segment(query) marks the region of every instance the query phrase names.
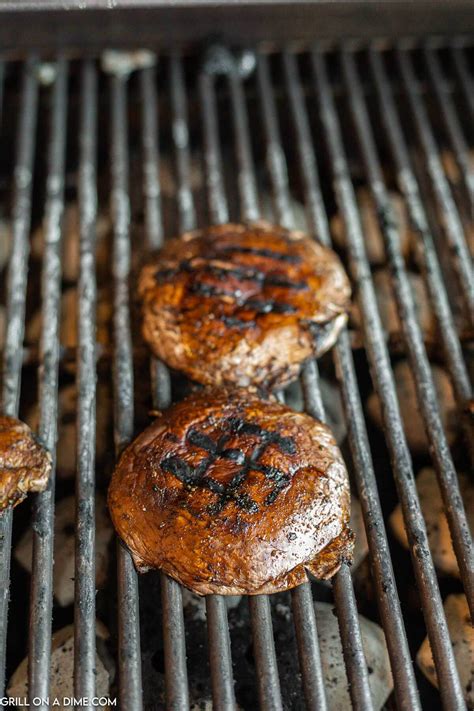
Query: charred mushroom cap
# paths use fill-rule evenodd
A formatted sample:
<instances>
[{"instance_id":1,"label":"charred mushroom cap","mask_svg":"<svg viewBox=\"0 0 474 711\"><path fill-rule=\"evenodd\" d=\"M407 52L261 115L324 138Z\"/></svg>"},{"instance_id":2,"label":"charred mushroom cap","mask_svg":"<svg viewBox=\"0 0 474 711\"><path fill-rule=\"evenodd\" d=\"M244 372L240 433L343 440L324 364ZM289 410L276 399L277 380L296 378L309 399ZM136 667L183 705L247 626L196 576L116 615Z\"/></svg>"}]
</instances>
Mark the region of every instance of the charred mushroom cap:
<instances>
[{"instance_id":1,"label":"charred mushroom cap","mask_svg":"<svg viewBox=\"0 0 474 711\"><path fill-rule=\"evenodd\" d=\"M197 382L213 385L280 387L296 378L304 361L313 356L319 357L332 346L346 322L350 296L350 283L336 254L299 232L292 232L264 222L242 224L225 224L185 234L182 238L170 240L152 262L143 268L139 281L139 292L143 306L143 335L155 355L172 368L183 372Z\"/></svg>"},{"instance_id":2,"label":"charred mushroom cap","mask_svg":"<svg viewBox=\"0 0 474 711\"><path fill-rule=\"evenodd\" d=\"M350 499L347 471L331 432L325 425L276 403L265 402L246 391L214 389L195 394L168 409L125 450L114 473L109 491L109 507L117 532L129 548L138 570L159 568L195 592L202 594L256 594L286 590L306 580L308 571L321 578L331 577L340 566L342 559L351 557L352 535L348 527Z\"/></svg>"}]
</instances>

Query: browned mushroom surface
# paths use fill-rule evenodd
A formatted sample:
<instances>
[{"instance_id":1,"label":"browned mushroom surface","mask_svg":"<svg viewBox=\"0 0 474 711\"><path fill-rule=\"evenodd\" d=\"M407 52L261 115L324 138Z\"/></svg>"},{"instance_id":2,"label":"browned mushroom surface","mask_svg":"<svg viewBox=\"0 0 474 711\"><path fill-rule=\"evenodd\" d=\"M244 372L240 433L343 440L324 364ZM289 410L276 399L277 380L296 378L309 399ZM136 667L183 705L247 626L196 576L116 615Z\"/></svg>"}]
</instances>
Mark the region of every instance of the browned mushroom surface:
<instances>
[{"instance_id":1,"label":"browned mushroom surface","mask_svg":"<svg viewBox=\"0 0 474 711\"><path fill-rule=\"evenodd\" d=\"M321 423L277 403L264 402L246 391L213 389L193 395L167 410L125 450L114 473L109 491L109 507L116 530L128 547L139 570L159 568L199 594L246 594L269 593L289 589L306 580L308 571L320 578L328 578L337 571L343 559L350 559L352 554L352 534L349 528L350 497L347 473L341 454L329 429Z\"/></svg>"},{"instance_id":2,"label":"browned mushroom surface","mask_svg":"<svg viewBox=\"0 0 474 711\"><path fill-rule=\"evenodd\" d=\"M226 224L185 234L182 238L170 240L154 260L143 269L139 281L139 293L143 303L143 335L154 353L172 368L183 372L195 381L212 385L260 385L267 388L280 387L296 378L303 362L310 357L321 355L333 345L347 318L350 295L349 281L336 254L299 232L292 232L265 222L243 224Z\"/></svg>"},{"instance_id":3,"label":"browned mushroom surface","mask_svg":"<svg viewBox=\"0 0 474 711\"><path fill-rule=\"evenodd\" d=\"M0 416L0 510L10 506L15 506L25 498L28 492L38 492L45 489L51 470L51 458L48 452L40 445L27 425L19 420L6 416Z\"/></svg>"}]
</instances>

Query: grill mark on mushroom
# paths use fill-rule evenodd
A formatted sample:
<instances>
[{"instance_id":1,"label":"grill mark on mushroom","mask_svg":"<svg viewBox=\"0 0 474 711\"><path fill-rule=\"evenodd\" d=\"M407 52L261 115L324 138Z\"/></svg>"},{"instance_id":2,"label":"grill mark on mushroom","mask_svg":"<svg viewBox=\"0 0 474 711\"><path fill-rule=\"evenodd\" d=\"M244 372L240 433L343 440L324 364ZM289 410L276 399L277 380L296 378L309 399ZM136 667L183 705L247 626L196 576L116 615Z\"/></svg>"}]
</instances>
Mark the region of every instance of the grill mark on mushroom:
<instances>
[{"instance_id":1,"label":"grill mark on mushroom","mask_svg":"<svg viewBox=\"0 0 474 711\"><path fill-rule=\"evenodd\" d=\"M166 268L158 269L155 273L155 279L158 284L164 284L181 272L192 273L197 275L206 274L222 279L233 277L240 281L254 281L259 283L263 286L273 286L300 291L309 289L307 281L297 281L289 279L277 273L271 273L267 274L261 270L235 266L224 267L214 265L211 263L202 263L202 260L183 260L177 268Z\"/></svg>"},{"instance_id":2,"label":"grill mark on mushroom","mask_svg":"<svg viewBox=\"0 0 474 711\"><path fill-rule=\"evenodd\" d=\"M159 463L161 468L177 477L180 481L188 486L198 486L206 488L219 496L218 500L207 508L215 514L226 506L231 500L249 513L257 513L260 507L247 495L243 495L238 489L252 470L261 472L266 478L274 483L274 489L267 496L264 503L268 505L273 504L282 489L290 483L292 477L275 467L262 464L259 460L269 445L276 445L284 454L293 455L297 452L293 438L283 437L277 432L267 430L254 423L237 418L231 418L221 423L222 429L228 431L215 441L204 433L192 428L187 431L186 442L206 451L209 455L195 467L191 467L185 460L176 456L166 458ZM227 485L223 485L208 475L209 468L220 458L228 459L242 466ZM226 449L225 446L231 437L238 434L258 437L258 443L249 457L242 449L235 448Z\"/></svg>"},{"instance_id":3,"label":"grill mark on mushroom","mask_svg":"<svg viewBox=\"0 0 474 711\"><path fill-rule=\"evenodd\" d=\"M298 255L286 254L272 249L238 246L230 246L228 247L221 247L220 252L227 254L247 254L259 257L263 257L285 262L292 264L300 264L301 259Z\"/></svg>"}]
</instances>

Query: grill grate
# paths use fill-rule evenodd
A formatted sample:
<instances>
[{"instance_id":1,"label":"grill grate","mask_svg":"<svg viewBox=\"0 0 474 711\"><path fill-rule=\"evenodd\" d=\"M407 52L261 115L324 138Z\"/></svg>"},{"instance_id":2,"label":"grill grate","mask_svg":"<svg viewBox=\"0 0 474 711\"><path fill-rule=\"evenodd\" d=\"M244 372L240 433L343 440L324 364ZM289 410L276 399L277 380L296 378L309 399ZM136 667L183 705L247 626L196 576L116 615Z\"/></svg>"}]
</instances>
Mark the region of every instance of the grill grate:
<instances>
[{"instance_id":1,"label":"grill grate","mask_svg":"<svg viewBox=\"0 0 474 711\"><path fill-rule=\"evenodd\" d=\"M296 185L304 200L309 231L324 244L331 245L330 216L336 208L344 219L349 270L363 318L364 345L374 386L380 399L392 473L403 514L426 631L431 643L444 708L465 707L415 482L414 467L398 405L390 353L379 314L356 195L358 183L369 188L381 226L408 358L415 377L417 396L441 490L466 596L472 613L474 599L472 542L438 403L389 197L385 167L390 165L398 191L404 198L417 241L415 254L438 323L444 363L450 375L460 413L473 398L460 333L472 333L473 278L467 240L472 218L474 176L469 151L471 139L460 106L473 113L468 43L450 45L345 47L339 53L316 46L308 50L233 54L224 47L210 47L196 69L178 54L160 59L159 66L105 76L94 61L57 59L52 87L40 89L37 56L18 65L5 61L4 106L15 105L15 79L22 72L16 154L12 171L12 249L5 288L7 324L3 353L2 410L13 416L22 411L25 315L28 319L29 228L38 210L44 218L41 290L43 325L39 346L38 393L40 410L39 435L53 452L58 434L58 393L64 355L59 338L61 296L61 221L69 192L68 171L76 172L80 230L80 274L78 287L76 528L74 693L79 697L95 696L96 672L95 601L96 376L105 377L99 363L113 361L115 451L117 456L137 432L137 392L146 380L137 341L132 287L137 254L160 247L165 234L186 231L203 223L260 218L265 185L270 185L275 221L293 227L292 185ZM343 332L332 354L344 405L354 483L361 504L369 546L370 568L393 673L396 704L400 708L422 708L399 593L405 571L392 563L384 521L383 486L372 453L361 398L362 387L349 332ZM145 623L162 629L167 707L177 709L190 707L186 652L192 640L187 640L181 586L164 576L148 575L139 582L127 550L117 544L117 669L121 708L143 709L141 659L139 592L160 582L162 615ZM34 538L29 627L29 697L48 697L53 601L53 534L55 482L53 477L47 491L33 499ZM350 569L344 564L332 584L352 703L355 709L371 709L372 704ZM309 708L328 709L311 586L308 582L290 593L301 677L301 697ZM292 708L281 685L269 597L249 597L258 700L262 709ZM209 596L206 603L212 699L216 709L236 709L231 641L224 597ZM96 258L96 224L104 194L109 194L113 237L111 268L114 344L111 355L96 347L98 287ZM5 671L13 672L6 650L13 517L8 510L0 518L0 676L5 689ZM309 362L302 371L301 386L307 413L325 420L317 363ZM153 360L149 366L153 408L162 409L170 403L176 388L165 365ZM165 214L159 165L164 153L175 158L175 218ZM441 159L441 142L452 150L462 185L451 185ZM205 206L199 203L193 183L193 159L197 154L205 176ZM42 156L38 130L46 120L49 125L46 158ZM472 424L466 416L462 427L473 456ZM74 96L79 103L75 146ZM140 165L138 184L130 166ZM407 98L408 116L399 108ZM12 601L19 585L13 578ZM137 219L136 201L144 216ZM433 210L442 228L433 223ZM266 164L265 175L256 166Z\"/></svg>"}]
</instances>

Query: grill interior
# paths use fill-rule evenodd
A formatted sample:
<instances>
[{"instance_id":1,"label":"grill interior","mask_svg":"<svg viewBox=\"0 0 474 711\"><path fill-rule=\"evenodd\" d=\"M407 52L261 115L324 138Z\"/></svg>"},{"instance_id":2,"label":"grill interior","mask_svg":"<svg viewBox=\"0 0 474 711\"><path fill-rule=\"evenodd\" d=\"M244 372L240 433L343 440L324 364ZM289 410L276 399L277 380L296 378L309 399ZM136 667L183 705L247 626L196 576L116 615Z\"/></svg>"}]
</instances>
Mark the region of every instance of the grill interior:
<instances>
[{"instance_id":1,"label":"grill interior","mask_svg":"<svg viewBox=\"0 0 474 711\"><path fill-rule=\"evenodd\" d=\"M59 467L49 490L0 518L0 674L3 687L29 650L29 697L48 697L52 630L75 622L74 692L79 698L96 694L96 616L110 631L111 693L124 709L187 708L190 703L212 703L215 709L331 708L331 692L322 670L313 600L333 602L338 619L352 704L356 709L372 709L369 669L362 649L358 611L383 626L395 685L386 708L463 708L465 703L443 610L443 598L463 589L473 612L472 543L456 475L472 464L472 395L471 391L473 287L471 261L474 178L471 159L474 100L470 42L465 39L453 42L348 44L341 50L319 45L237 51L216 44L195 55L108 55L101 58L36 57L2 62L0 216L13 237L10 258L2 273L1 294L6 325L2 337L2 410L34 421L46 446L54 451L59 429L72 428L78 450L70 478ZM305 365L299 385L280 397L324 420L335 396L321 396L320 379L338 383L347 431L343 446L355 498L360 501L369 548L364 575L344 565L331 584L308 583L287 594L243 599L231 610L220 596L205 599L206 620L189 614L189 599L175 582L155 572L138 579L127 551L118 543L97 596L94 565L96 491L105 494L115 456L149 421L149 412L182 397L191 385L151 360L140 338L135 286L140 261L167 237L204 224L263 217L285 225L303 227L324 244L333 244L336 218L345 226L335 246L349 270L360 315L326 358ZM425 464L435 467L460 571L460 579L436 576L414 480ZM399 317L399 337L389 337L374 296L374 267L366 260L367 232L361 222L360 191L368 193L384 239L385 253ZM75 497L75 604L63 607L53 601L53 538L55 506L72 493ZM415 378L418 404L430 444L429 453L409 452L394 385L394 365L407 357ZM430 360L448 371L457 407L457 436L449 444L430 370ZM421 273L438 326L436 339L428 340L417 319L410 272ZM412 661L426 633L431 640L440 691L429 684ZM410 221L413 244L409 256L402 255L399 228L390 195L399 194ZM33 528L32 574L28 575L11 553L29 527ZM397 543L385 522L400 502L411 555ZM364 405L374 387L382 404L383 433L366 414ZM77 398L77 418L61 412L61 394L66 389ZM77 227L70 238L63 215L77 208Z\"/></svg>"}]
</instances>

